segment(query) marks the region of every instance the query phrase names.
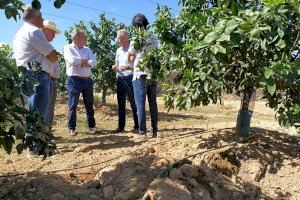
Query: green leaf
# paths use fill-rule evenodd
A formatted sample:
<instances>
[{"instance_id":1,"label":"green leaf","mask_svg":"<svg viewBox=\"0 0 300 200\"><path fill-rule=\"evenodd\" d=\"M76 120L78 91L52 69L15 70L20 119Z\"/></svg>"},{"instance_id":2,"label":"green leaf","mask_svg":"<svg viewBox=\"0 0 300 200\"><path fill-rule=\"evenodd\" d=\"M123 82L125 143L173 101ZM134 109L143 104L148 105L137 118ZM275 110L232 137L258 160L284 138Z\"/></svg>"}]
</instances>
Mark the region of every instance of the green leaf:
<instances>
[{"instance_id":1,"label":"green leaf","mask_svg":"<svg viewBox=\"0 0 300 200\"><path fill-rule=\"evenodd\" d=\"M270 95L273 95L275 93L276 89L276 83L275 82L272 84L267 84L267 89Z\"/></svg>"},{"instance_id":2,"label":"green leaf","mask_svg":"<svg viewBox=\"0 0 300 200\"><path fill-rule=\"evenodd\" d=\"M9 8L8 6L5 10L5 14L7 19L9 19L13 16L12 12Z\"/></svg>"},{"instance_id":3,"label":"green leaf","mask_svg":"<svg viewBox=\"0 0 300 200\"><path fill-rule=\"evenodd\" d=\"M233 20L229 20L226 25L225 33L228 34L229 34L235 30L239 25L239 23L235 20L231 19Z\"/></svg>"},{"instance_id":4,"label":"green leaf","mask_svg":"<svg viewBox=\"0 0 300 200\"><path fill-rule=\"evenodd\" d=\"M284 31L282 29L278 29L278 34L281 39L284 35Z\"/></svg>"},{"instance_id":5,"label":"green leaf","mask_svg":"<svg viewBox=\"0 0 300 200\"><path fill-rule=\"evenodd\" d=\"M251 30L250 35L250 37L255 38L259 38L260 36L260 29L256 28L253 28L255 29Z\"/></svg>"},{"instance_id":6,"label":"green leaf","mask_svg":"<svg viewBox=\"0 0 300 200\"><path fill-rule=\"evenodd\" d=\"M14 133L17 139L24 139L25 135L25 128L19 123L15 123L14 126Z\"/></svg>"},{"instance_id":7,"label":"green leaf","mask_svg":"<svg viewBox=\"0 0 300 200\"><path fill-rule=\"evenodd\" d=\"M227 20L220 20L216 25L214 31L215 32L222 32L225 27L225 26L227 22Z\"/></svg>"},{"instance_id":8,"label":"green leaf","mask_svg":"<svg viewBox=\"0 0 300 200\"><path fill-rule=\"evenodd\" d=\"M229 34L225 34L225 33L221 35L220 38L219 38L216 40L220 42L225 41L230 41L230 35Z\"/></svg>"},{"instance_id":9,"label":"green leaf","mask_svg":"<svg viewBox=\"0 0 300 200\"><path fill-rule=\"evenodd\" d=\"M248 22L246 21L245 21L240 24L240 28L244 30L249 30L250 26Z\"/></svg>"},{"instance_id":10,"label":"green leaf","mask_svg":"<svg viewBox=\"0 0 300 200\"><path fill-rule=\"evenodd\" d=\"M219 33L217 32L211 32L205 36L204 41L205 42L207 43L205 44L209 44L213 42L218 39L219 35Z\"/></svg>"},{"instance_id":11,"label":"green leaf","mask_svg":"<svg viewBox=\"0 0 300 200\"><path fill-rule=\"evenodd\" d=\"M285 48L286 44L284 40L282 39L280 39L275 46L281 49L284 48Z\"/></svg>"},{"instance_id":12,"label":"green leaf","mask_svg":"<svg viewBox=\"0 0 300 200\"><path fill-rule=\"evenodd\" d=\"M269 79L270 76L274 75L274 73L272 69L267 69L264 71L264 75L266 79Z\"/></svg>"},{"instance_id":13,"label":"green leaf","mask_svg":"<svg viewBox=\"0 0 300 200\"><path fill-rule=\"evenodd\" d=\"M207 94L208 93L208 89L209 83L208 81L205 81L204 86L204 90Z\"/></svg>"},{"instance_id":14,"label":"green leaf","mask_svg":"<svg viewBox=\"0 0 300 200\"><path fill-rule=\"evenodd\" d=\"M25 145L22 143L18 144L16 147L18 155L19 153L20 155L25 148Z\"/></svg>"},{"instance_id":15,"label":"green leaf","mask_svg":"<svg viewBox=\"0 0 300 200\"><path fill-rule=\"evenodd\" d=\"M200 76L201 81L204 81L206 78L206 73L202 72L201 71Z\"/></svg>"},{"instance_id":16,"label":"green leaf","mask_svg":"<svg viewBox=\"0 0 300 200\"><path fill-rule=\"evenodd\" d=\"M213 46L212 45L210 49L214 54L221 53L226 54L226 48L223 47L219 45L214 45Z\"/></svg>"}]
</instances>

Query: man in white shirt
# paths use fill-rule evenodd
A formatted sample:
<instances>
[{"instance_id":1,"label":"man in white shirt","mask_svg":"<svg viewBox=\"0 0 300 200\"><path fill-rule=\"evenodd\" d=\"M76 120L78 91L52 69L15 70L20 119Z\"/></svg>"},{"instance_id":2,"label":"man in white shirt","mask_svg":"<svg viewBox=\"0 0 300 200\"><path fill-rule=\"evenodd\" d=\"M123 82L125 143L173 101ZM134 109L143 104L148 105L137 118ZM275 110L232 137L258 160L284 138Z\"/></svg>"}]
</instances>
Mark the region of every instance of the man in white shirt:
<instances>
[{"instance_id":1,"label":"man in white shirt","mask_svg":"<svg viewBox=\"0 0 300 200\"><path fill-rule=\"evenodd\" d=\"M27 76L33 76L32 69L38 65L42 66L42 71L37 74L37 76L39 83L35 86L34 93L29 97L28 102L31 107L36 110L41 117L44 123L46 118L48 110L48 106L47 106L50 88L50 76L47 71L47 66L43 63L45 59L50 63L55 63L58 59L58 55L54 49L49 43L46 38L44 34L39 28L43 28L43 20L41 12L32 8L31 6L27 6L24 10L23 17L24 23L23 25L16 34L13 40L13 47L14 55L16 60L17 66L25 68ZM29 156L38 154L37 146L33 138L33 144L29 146ZM28 137L33 137L29 132Z\"/></svg>"},{"instance_id":2,"label":"man in white shirt","mask_svg":"<svg viewBox=\"0 0 300 200\"><path fill-rule=\"evenodd\" d=\"M48 113L46 119L47 124L51 125L52 127L54 115L55 103L57 95L57 80L60 76L61 72L59 63L57 62L53 63L51 62L46 63L47 59L45 59L45 64L47 64L48 68L47 70L51 77L50 80L50 89L48 101ZM44 20L43 24L44 26L42 29L43 33L44 33L47 40L49 42L53 41L56 35L61 33L61 31L57 29L55 23L52 22L48 20Z\"/></svg>"},{"instance_id":3,"label":"man in white shirt","mask_svg":"<svg viewBox=\"0 0 300 200\"><path fill-rule=\"evenodd\" d=\"M142 137L146 137L146 112L145 108L146 96L148 96L148 100L151 118L151 127L152 137L155 138L157 137L158 126L158 118L157 95L157 80L147 80L147 72L143 71L138 67L138 63L142 61L144 53L147 53L150 49L158 47L158 42L156 37L153 35L146 41L146 45L143 48L143 50L139 52L135 50L133 44L131 44L128 51L128 61L134 61L133 87L135 101L137 108L137 112L139 127L139 135ZM139 13L134 16L132 20L132 24L138 32L143 29L147 29L149 23L145 15Z\"/></svg>"},{"instance_id":4,"label":"man in white shirt","mask_svg":"<svg viewBox=\"0 0 300 200\"><path fill-rule=\"evenodd\" d=\"M129 61L128 62L129 37L127 30L123 29L118 31L117 36L118 41L121 47L117 48L115 63L111 68L117 72L117 94L118 108L119 114L118 127L115 132L123 132L125 127L126 117L126 97L128 96L129 101L133 112L134 122L134 127L133 131L136 132L138 131L138 122L136 106L134 100L134 96L132 84L133 72L133 67L134 63Z\"/></svg>"},{"instance_id":5,"label":"man in white shirt","mask_svg":"<svg viewBox=\"0 0 300 200\"><path fill-rule=\"evenodd\" d=\"M92 133L96 133L100 132L96 128L96 123L95 123L93 103L94 102L93 89L93 82L91 78L91 68L96 66L96 58L91 51L86 45L86 36L85 31L79 28L75 28L72 32L71 36L73 41L72 43L65 46L64 49L64 57L66 62L67 84L67 88L69 96L69 101L68 103L69 107L68 122L69 134L73 136L76 135L75 128L76 130L76 111L80 95L82 92L84 104L86 109L86 114L89 127Z\"/></svg>"}]
</instances>

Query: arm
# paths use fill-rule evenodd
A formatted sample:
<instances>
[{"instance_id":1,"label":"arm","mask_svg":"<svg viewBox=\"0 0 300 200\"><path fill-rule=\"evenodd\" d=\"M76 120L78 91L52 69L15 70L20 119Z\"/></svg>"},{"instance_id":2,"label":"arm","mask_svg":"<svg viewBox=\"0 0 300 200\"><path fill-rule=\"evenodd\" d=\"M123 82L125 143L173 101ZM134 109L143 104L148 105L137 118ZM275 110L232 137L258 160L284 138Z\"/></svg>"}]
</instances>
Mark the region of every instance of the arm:
<instances>
[{"instance_id":1,"label":"arm","mask_svg":"<svg viewBox=\"0 0 300 200\"><path fill-rule=\"evenodd\" d=\"M134 62L136 55L137 52L136 52L135 48L134 50L133 42L133 41L130 42L130 46L128 50L128 59L127 57L128 61L133 62Z\"/></svg>"},{"instance_id":2,"label":"arm","mask_svg":"<svg viewBox=\"0 0 300 200\"><path fill-rule=\"evenodd\" d=\"M31 32L30 39L31 39L30 42L33 47L39 52L43 55L48 57L52 62L56 62L58 58L58 56L55 52L54 48L47 40L45 36L42 31L38 30L37 30L32 33Z\"/></svg>"},{"instance_id":3,"label":"arm","mask_svg":"<svg viewBox=\"0 0 300 200\"><path fill-rule=\"evenodd\" d=\"M47 57L51 62L56 63L54 62L58 61L58 53L57 55L56 51L52 51L51 53L47 55Z\"/></svg>"},{"instance_id":4,"label":"arm","mask_svg":"<svg viewBox=\"0 0 300 200\"><path fill-rule=\"evenodd\" d=\"M134 66L121 66L120 69L121 71L132 70L134 69Z\"/></svg>"},{"instance_id":5,"label":"arm","mask_svg":"<svg viewBox=\"0 0 300 200\"><path fill-rule=\"evenodd\" d=\"M97 63L96 58L89 48L86 48L86 49L88 52L88 59L87 64L90 66L88 67L92 67L96 66Z\"/></svg>"},{"instance_id":6,"label":"arm","mask_svg":"<svg viewBox=\"0 0 300 200\"><path fill-rule=\"evenodd\" d=\"M71 50L69 45L66 45L64 48L63 53L64 51L64 57L67 62L73 66L81 66L82 62L82 61L81 57L77 56L78 55L73 55L72 50Z\"/></svg>"},{"instance_id":7,"label":"arm","mask_svg":"<svg viewBox=\"0 0 300 200\"><path fill-rule=\"evenodd\" d=\"M116 53L115 59L115 63L112 67L113 70L116 71L119 69L119 60L118 62L119 56L119 52L118 54L119 48Z\"/></svg>"}]
</instances>

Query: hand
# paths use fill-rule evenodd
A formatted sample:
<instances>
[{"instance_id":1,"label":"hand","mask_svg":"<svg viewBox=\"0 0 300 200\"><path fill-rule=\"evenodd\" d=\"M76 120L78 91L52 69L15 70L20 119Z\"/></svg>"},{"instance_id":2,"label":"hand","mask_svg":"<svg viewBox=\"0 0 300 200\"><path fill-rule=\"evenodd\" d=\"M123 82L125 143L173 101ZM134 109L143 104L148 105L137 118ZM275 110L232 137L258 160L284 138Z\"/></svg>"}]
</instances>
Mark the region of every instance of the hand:
<instances>
[{"instance_id":1,"label":"hand","mask_svg":"<svg viewBox=\"0 0 300 200\"><path fill-rule=\"evenodd\" d=\"M134 62L135 58L135 55L130 55L129 54L128 59L130 62Z\"/></svg>"},{"instance_id":2,"label":"hand","mask_svg":"<svg viewBox=\"0 0 300 200\"><path fill-rule=\"evenodd\" d=\"M115 72L116 71L118 70L118 65L113 65L112 68Z\"/></svg>"},{"instance_id":3,"label":"hand","mask_svg":"<svg viewBox=\"0 0 300 200\"><path fill-rule=\"evenodd\" d=\"M51 62L56 63L54 62L58 61L58 53L57 55L56 51L52 51L48 56L47 54L47 57Z\"/></svg>"},{"instance_id":4,"label":"hand","mask_svg":"<svg viewBox=\"0 0 300 200\"><path fill-rule=\"evenodd\" d=\"M91 66L87 63L85 63L81 65L83 66L81 67L86 67L87 68Z\"/></svg>"},{"instance_id":5,"label":"hand","mask_svg":"<svg viewBox=\"0 0 300 200\"><path fill-rule=\"evenodd\" d=\"M128 68L127 66L121 66L120 69L121 71L125 71L129 69Z\"/></svg>"},{"instance_id":6,"label":"hand","mask_svg":"<svg viewBox=\"0 0 300 200\"><path fill-rule=\"evenodd\" d=\"M81 65L84 66L82 65L87 64L88 60L88 58L82 58L81 61Z\"/></svg>"}]
</instances>

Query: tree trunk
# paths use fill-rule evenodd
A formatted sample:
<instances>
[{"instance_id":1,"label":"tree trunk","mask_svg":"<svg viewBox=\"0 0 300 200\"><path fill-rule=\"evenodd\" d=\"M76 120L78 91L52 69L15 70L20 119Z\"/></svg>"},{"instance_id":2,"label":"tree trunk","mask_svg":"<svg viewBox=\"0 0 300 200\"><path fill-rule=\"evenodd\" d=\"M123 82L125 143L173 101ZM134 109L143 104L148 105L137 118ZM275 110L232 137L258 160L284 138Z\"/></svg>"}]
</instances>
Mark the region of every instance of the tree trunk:
<instances>
[{"instance_id":1,"label":"tree trunk","mask_svg":"<svg viewBox=\"0 0 300 200\"><path fill-rule=\"evenodd\" d=\"M252 87L247 87L249 88L245 88L242 95L241 103L241 107L238 114L236 128L236 133L244 138L249 136L249 133L251 118L253 114L254 104L255 104L256 90Z\"/></svg>"},{"instance_id":2,"label":"tree trunk","mask_svg":"<svg viewBox=\"0 0 300 200\"><path fill-rule=\"evenodd\" d=\"M106 101L107 92L107 89L103 89L102 94L102 103L104 106L107 102Z\"/></svg>"}]
</instances>

